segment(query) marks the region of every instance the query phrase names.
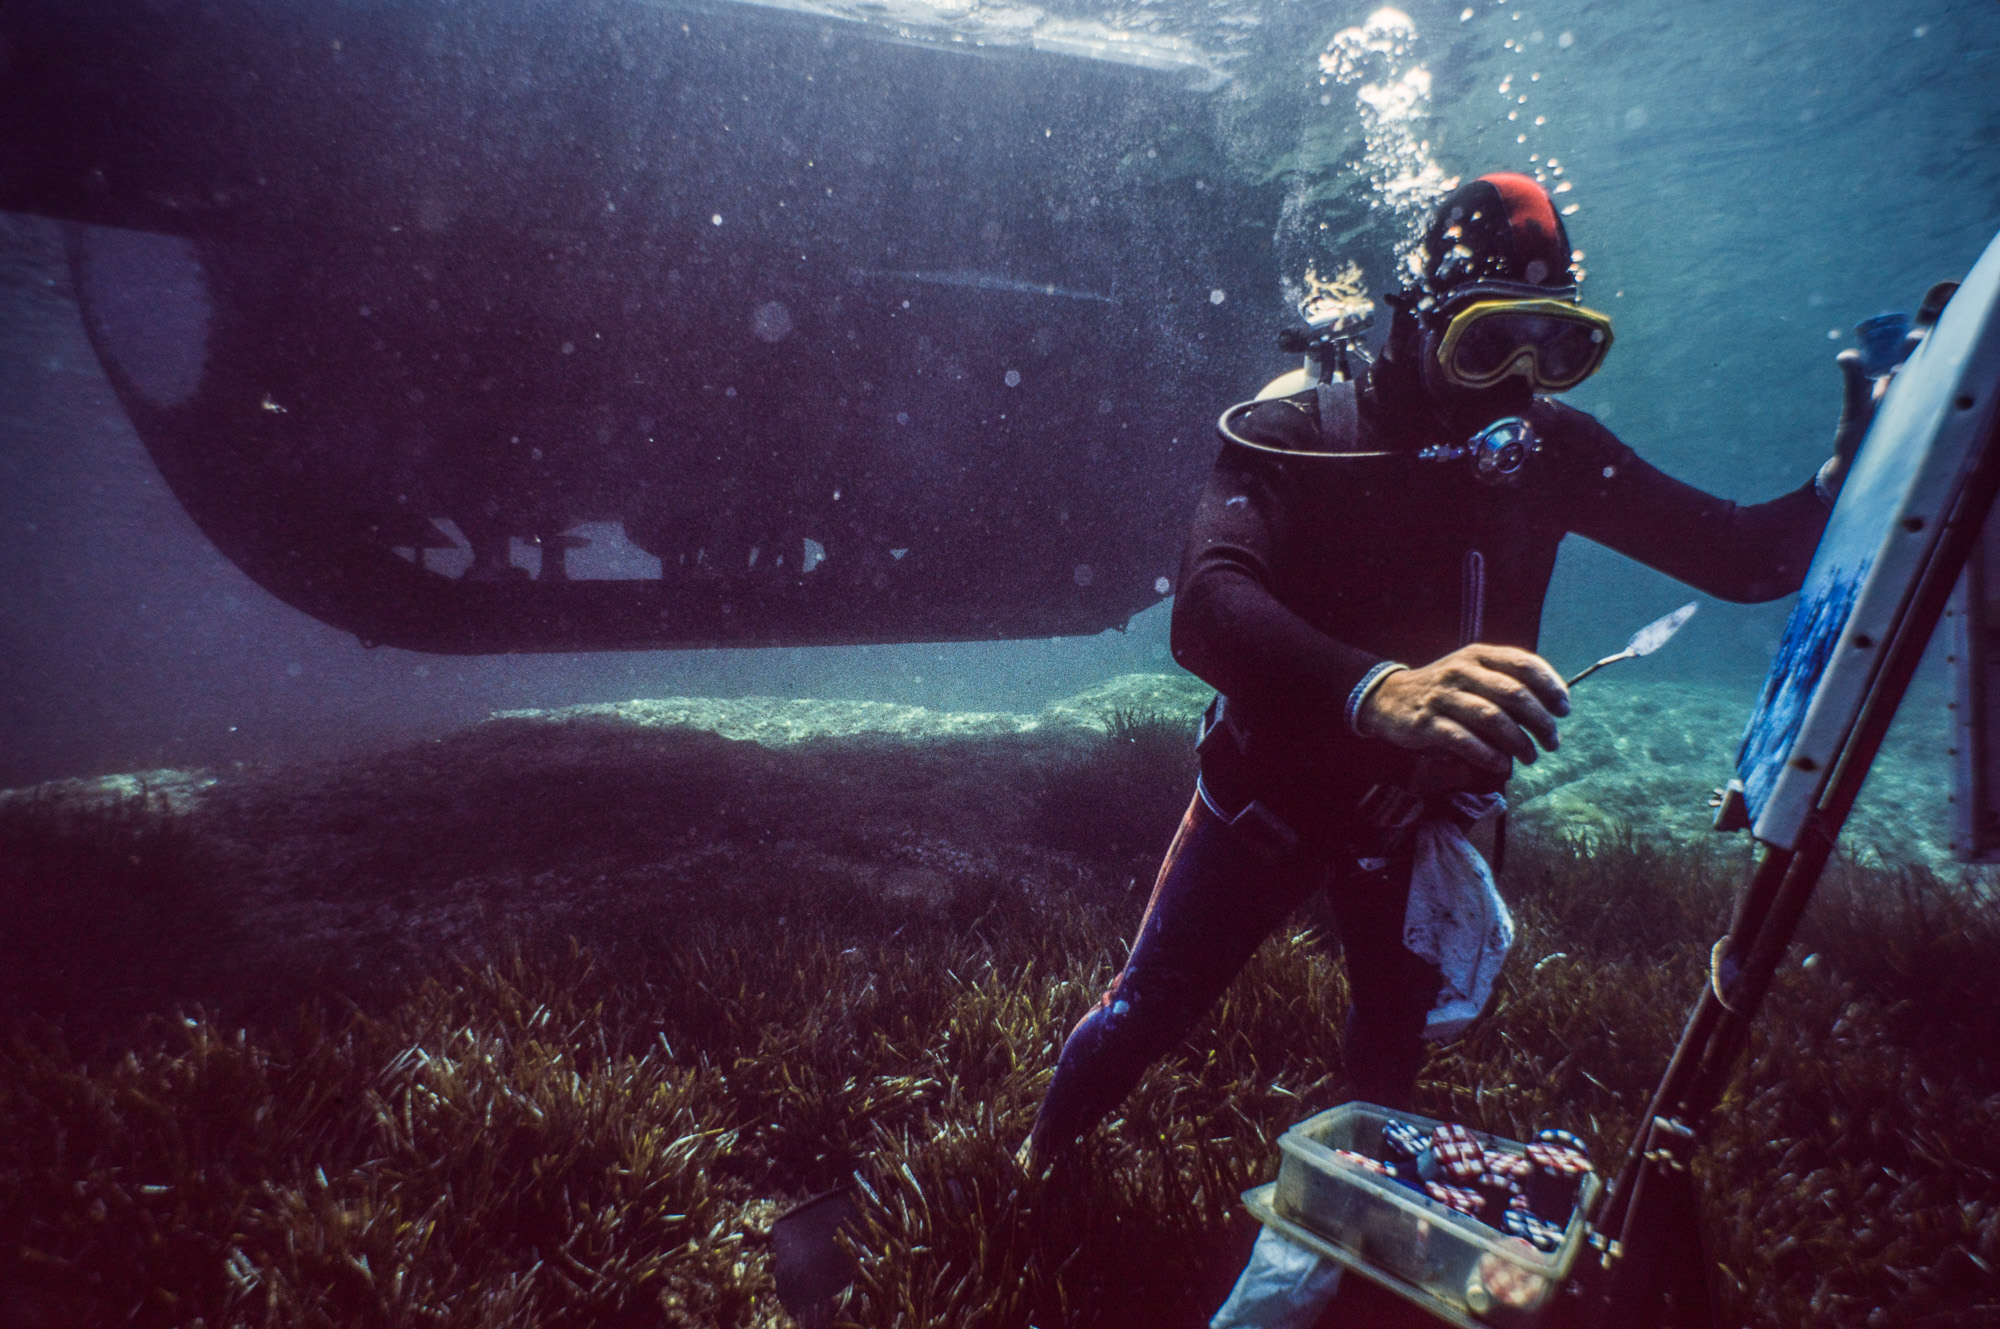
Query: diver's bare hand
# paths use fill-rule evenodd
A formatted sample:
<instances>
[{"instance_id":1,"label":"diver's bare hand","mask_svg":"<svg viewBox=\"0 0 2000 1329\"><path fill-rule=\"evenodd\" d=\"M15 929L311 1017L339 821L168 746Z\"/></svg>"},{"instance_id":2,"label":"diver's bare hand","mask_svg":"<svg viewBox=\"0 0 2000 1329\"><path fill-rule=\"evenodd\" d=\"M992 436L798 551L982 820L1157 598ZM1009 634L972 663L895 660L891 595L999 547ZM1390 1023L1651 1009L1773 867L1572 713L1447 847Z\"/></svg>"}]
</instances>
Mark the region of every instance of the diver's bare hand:
<instances>
[{"instance_id":1,"label":"diver's bare hand","mask_svg":"<svg viewBox=\"0 0 2000 1329\"><path fill-rule=\"evenodd\" d=\"M1860 353L1850 348L1836 356L1836 363L1843 376L1843 401L1834 441L1832 455L1818 473L1818 484L1827 495L1837 495L1855 453L1870 427L1876 406L1886 388L1887 379L1872 380L1867 376Z\"/></svg>"},{"instance_id":2,"label":"diver's bare hand","mask_svg":"<svg viewBox=\"0 0 2000 1329\"><path fill-rule=\"evenodd\" d=\"M1536 759L1536 742L1552 752L1559 746L1556 719L1569 713L1568 693L1559 675L1539 655L1512 647L1476 644L1459 649L1428 665L1389 673L1369 694L1356 716L1356 728L1364 735L1423 752L1459 758L1481 768L1504 773L1510 757L1529 763Z\"/></svg>"}]
</instances>

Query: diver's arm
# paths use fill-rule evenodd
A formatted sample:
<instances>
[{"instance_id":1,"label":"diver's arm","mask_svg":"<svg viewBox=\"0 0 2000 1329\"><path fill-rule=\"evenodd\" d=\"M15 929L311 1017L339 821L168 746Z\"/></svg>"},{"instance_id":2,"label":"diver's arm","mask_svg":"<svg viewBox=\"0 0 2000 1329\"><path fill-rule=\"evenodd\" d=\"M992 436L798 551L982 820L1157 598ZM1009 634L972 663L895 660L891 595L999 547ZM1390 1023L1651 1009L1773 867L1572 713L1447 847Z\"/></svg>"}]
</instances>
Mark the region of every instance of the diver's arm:
<instances>
[{"instance_id":1,"label":"diver's arm","mask_svg":"<svg viewBox=\"0 0 2000 1329\"><path fill-rule=\"evenodd\" d=\"M1868 378L1858 353L1850 349L1835 357L1843 379L1843 402L1830 457L1803 488L1762 504L1745 506L1722 500L1668 477L1640 459L1595 420L1556 406L1580 427L1580 446L1569 459L1570 529L1720 598L1741 602L1768 601L1796 591L1801 585L1848 466L1866 434L1884 384Z\"/></svg>"},{"instance_id":2,"label":"diver's arm","mask_svg":"<svg viewBox=\"0 0 2000 1329\"><path fill-rule=\"evenodd\" d=\"M1349 698L1382 659L1319 631L1278 599L1276 572L1297 517L1284 460L1225 444L1198 505L1184 557L1171 621L1171 643L1175 661L1230 698L1275 713L1301 714L1345 724Z\"/></svg>"},{"instance_id":3,"label":"diver's arm","mask_svg":"<svg viewBox=\"0 0 2000 1329\"><path fill-rule=\"evenodd\" d=\"M1567 528L1721 599L1743 603L1773 600L1796 591L1803 581L1830 509L1812 482L1768 502L1745 506L1711 495L1673 478L1644 461L1595 421L1584 418L1585 440L1569 463Z\"/></svg>"}]
</instances>

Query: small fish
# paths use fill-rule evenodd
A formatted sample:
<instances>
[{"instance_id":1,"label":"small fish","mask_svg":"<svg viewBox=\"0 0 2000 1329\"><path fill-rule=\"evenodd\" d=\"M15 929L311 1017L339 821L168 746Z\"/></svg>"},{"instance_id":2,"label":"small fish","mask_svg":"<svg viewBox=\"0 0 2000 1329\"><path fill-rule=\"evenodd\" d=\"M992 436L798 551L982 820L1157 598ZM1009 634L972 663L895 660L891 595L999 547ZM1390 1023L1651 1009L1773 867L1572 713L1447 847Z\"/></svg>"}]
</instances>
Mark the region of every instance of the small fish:
<instances>
[{"instance_id":1,"label":"small fish","mask_svg":"<svg viewBox=\"0 0 2000 1329\"><path fill-rule=\"evenodd\" d=\"M1117 300L1106 295L1014 278L1000 274L963 270L937 272L917 271L883 271L858 268L850 268L850 276L862 279L897 280L958 287L986 291L998 291L1115 304Z\"/></svg>"}]
</instances>

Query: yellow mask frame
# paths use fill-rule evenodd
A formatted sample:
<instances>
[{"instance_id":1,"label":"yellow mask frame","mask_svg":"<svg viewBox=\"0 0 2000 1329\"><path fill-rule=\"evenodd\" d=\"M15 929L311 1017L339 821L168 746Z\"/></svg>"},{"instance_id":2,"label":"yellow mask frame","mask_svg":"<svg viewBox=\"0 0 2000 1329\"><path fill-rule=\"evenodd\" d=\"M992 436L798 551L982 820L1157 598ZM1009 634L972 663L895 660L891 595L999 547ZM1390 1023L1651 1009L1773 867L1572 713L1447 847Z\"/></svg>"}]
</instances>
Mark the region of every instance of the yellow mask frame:
<instances>
[{"instance_id":1,"label":"yellow mask frame","mask_svg":"<svg viewBox=\"0 0 2000 1329\"><path fill-rule=\"evenodd\" d=\"M1609 316L1563 299L1503 299L1477 300L1452 314L1436 351L1437 364L1447 383L1470 390L1488 389L1519 373L1538 390L1558 392L1573 388L1597 370L1614 340ZM1476 350L1478 341L1498 333L1515 344L1493 359L1493 368L1468 370L1461 352Z\"/></svg>"}]
</instances>

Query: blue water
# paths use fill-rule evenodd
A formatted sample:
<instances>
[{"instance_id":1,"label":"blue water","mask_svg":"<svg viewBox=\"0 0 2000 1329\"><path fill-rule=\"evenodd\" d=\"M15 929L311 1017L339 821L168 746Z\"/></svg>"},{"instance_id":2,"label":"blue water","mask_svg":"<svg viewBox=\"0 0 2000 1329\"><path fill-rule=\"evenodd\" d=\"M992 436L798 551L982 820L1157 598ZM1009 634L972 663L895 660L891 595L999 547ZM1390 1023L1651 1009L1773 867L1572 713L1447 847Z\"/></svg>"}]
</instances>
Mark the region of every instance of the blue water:
<instances>
[{"instance_id":1,"label":"blue water","mask_svg":"<svg viewBox=\"0 0 2000 1329\"><path fill-rule=\"evenodd\" d=\"M1478 2L1404 6L1414 37L1392 71L1427 75L1429 98L1387 163L1459 178L1495 169L1547 170L1588 271L1583 299L1615 317L1618 342L1602 373L1571 395L1654 462L1713 492L1753 501L1799 485L1825 455L1839 401L1832 357L1862 317L1912 306L1931 281L1961 275L2000 224L2000 12L1992 3L1885 3L1836 11L1807 3L1634 5ZM1030 710L1114 674L1166 669L1166 604L1138 614L1123 633L1051 640L719 651L441 657L363 645L277 601L217 552L169 494L84 336L55 221L0 215L0 530L0 756L0 785L141 767L300 758L447 728L501 709L675 694L872 698L954 709ZM1238 2L1037 10L1042 48L1184 68L1204 118L1148 149L1169 173L1196 170L1176 154L1198 139L1217 187L1273 191L1285 201L1240 243L1271 256L1268 287L1227 294L1277 325L1308 264L1326 276L1354 257L1377 292L1410 217L1367 152L1358 84L1324 76L1321 56L1374 8ZM1576 541L1566 547L1546 615L1545 654L1577 665L1615 649L1633 628L1687 598L1677 585ZM1704 601L1701 614L1647 669L1752 695L1783 627L1786 605L1739 607ZM1026 29L1002 8L958 11L912 6L868 18L897 41L949 40L954 29L1018 43ZM967 255L962 263L913 262L884 271L943 289L1014 290L1024 279ZM1241 346L1241 396L1289 365L1273 348ZM1096 309L1119 292L1063 283L1048 306ZM1205 437L1219 399L1187 419L1188 436Z\"/></svg>"}]
</instances>

